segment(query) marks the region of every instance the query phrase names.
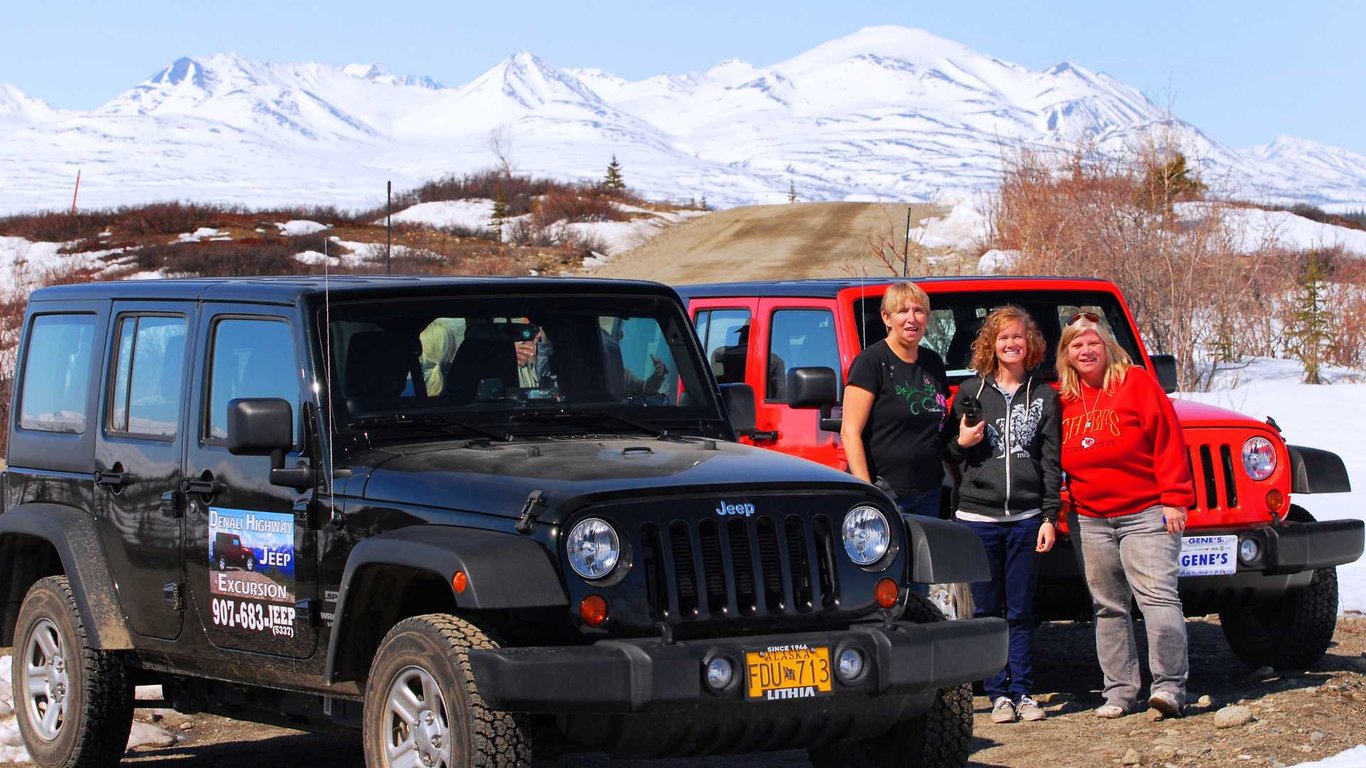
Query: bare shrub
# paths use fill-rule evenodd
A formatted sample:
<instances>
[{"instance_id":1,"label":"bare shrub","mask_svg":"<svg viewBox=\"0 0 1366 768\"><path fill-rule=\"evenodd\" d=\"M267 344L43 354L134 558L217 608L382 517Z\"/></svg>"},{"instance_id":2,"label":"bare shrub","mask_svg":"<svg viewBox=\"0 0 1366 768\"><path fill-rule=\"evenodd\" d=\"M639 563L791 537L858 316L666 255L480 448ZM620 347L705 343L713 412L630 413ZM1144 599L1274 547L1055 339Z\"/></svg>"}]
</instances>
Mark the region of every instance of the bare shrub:
<instances>
[{"instance_id":1,"label":"bare shrub","mask_svg":"<svg viewBox=\"0 0 1366 768\"><path fill-rule=\"evenodd\" d=\"M77 213L55 212L0 218L0 235L23 238L36 242L65 242L94 239L111 224L115 217L112 213L99 211L91 212L82 211Z\"/></svg>"},{"instance_id":2,"label":"bare shrub","mask_svg":"<svg viewBox=\"0 0 1366 768\"><path fill-rule=\"evenodd\" d=\"M308 274L315 270L297 260L294 255L307 250L323 251L323 238L319 236L305 236L282 242L245 243L241 242L181 243L148 246L136 252L135 257L139 268L146 271L160 271L173 275L191 275L208 277L281 275L286 274Z\"/></svg>"},{"instance_id":3,"label":"bare shrub","mask_svg":"<svg viewBox=\"0 0 1366 768\"><path fill-rule=\"evenodd\" d=\"M532 216L537 226L544 228L558 222L601 222L626 220L630 218L618 208L613 198L597 187L574 189L550 190L534 202Z\"/></svg>"}]
</instances>

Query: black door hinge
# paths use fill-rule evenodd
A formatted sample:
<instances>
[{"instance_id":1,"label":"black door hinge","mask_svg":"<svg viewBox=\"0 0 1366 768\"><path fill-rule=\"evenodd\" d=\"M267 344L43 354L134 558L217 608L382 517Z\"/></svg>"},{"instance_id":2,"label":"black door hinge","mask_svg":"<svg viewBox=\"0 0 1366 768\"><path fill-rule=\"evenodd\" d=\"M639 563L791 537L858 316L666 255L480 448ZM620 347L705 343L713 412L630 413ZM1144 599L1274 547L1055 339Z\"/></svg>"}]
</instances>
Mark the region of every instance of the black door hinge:
<instances>
[{"instance_id":1,"label":"black door hinge","mask_svg":"<svg viewBox=\"0 0 1366 768\"><path fill-rule=\"evenodd\" d=\"M184 608L181 583L173 582L163 585L163 599L169 603L172 609L177 612L183 611Z\"/></svg>"},{"instance_id":2,"label":"black door hinge","mask_svg":"<svg viewBox=\"0 0 1366 768\"><path fill-rule=\"evenodd\" d=\"M535 521L545 506L541 489L536 489L531 492L526 499L514 527L519 533L530 534L534 529Z\"/></svg>"}]
</instances>

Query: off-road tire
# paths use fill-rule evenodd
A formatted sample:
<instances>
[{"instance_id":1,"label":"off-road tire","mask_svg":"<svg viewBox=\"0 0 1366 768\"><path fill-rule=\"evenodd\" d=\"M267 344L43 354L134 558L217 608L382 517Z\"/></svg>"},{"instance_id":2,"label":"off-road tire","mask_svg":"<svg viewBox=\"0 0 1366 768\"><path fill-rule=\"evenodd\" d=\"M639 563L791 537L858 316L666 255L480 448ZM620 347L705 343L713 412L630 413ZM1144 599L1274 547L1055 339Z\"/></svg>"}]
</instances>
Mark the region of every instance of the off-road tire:
<instances>
[{"instance_id":1,"label":"off-road tire","mask_svg":"<svg viewBox=\"0 0 1366 768\"><path fill-rule=\"evenodd\" d=\"M968 763L973 733L973 701L970 683L939 689L930 709L922 715L899 723L884 735L853 742L844 742L808 751L813 768L960 768ZM929 599L910 593L903 619L916 623L927 623L947 620L942 611Z\"/></svg>"},{"instance_id":2,"label":"off-road tire","mask_svg":"<svg viewBox=\"0 0 1366 768\"><path fill-rule=\"evenodd\" d=\"M13 683L17 722L32 761L42 768L108 768L117 765L125 752L130 733L134 706L133 690L121 658L115 653L92 649L72 591L66 576L51 576L37 581L25 596L18 615L13 651ZM66 710L51 739L42 737L43 726L36 722L38 703L29 696L26 667L35 662L35 652L50 660L60 657L65 680L62 696ZM36 633L55 631L56 651L49 656L37 644ZM55 705L51 689L45 696L44 711Z\"/></svg>"},{"instance_id":3,"label":"off-road tire","mask_svg":"<svg viewBox=\"0 0 1366 768\"><path fill-rule=\"evenodd\" d=\"M393 768L385 749L396 735L385 727L390 711L389 702L399 681L424 673L434 682L444 707L444 717L442 758L433 763L431 768L478 768L498 766L530 766L533 756L528 718L490 709L481 698L468 663L469 650L499 648L495 640L469 622L448 614L429 614L406 619L393 627L381 643L370 668L366 687L363 720L363 740L366 768ZM390 723L406 733L399 723Z\"/></svg>"},{"instance_id":4,"label":"off-road tire","mask_svg":"<svg viewBox=\"0 0 1366 768\"><path fill-rule=\"evenodd\" d=\"M1246 606L1221 612L1219 616L1222 629L1232 651L1244 664L1254 669L1270 666L1280 670L1305 669L1318 662L1331 644L1336 624L1338 601L1338 581L1335 567L1315 569L1311 582L1305 589L1284 596L1272 604Z\"/></svg>"},{"instance_id":5,"label":"off-road tire","mask_svg":"<svg viewBox=\"0 0 1366 768\"><path fill-rule=\"evenodd\" d=\"M255 572L256 568L256 559L252 556L248 555L244 561L244 569L248 572Z\"/></svg>"},{"instance_id":6,"label":"off-road tire","mask_svg":"<svg viewBox=\"0 0 1366 768\"><path fill-rule=\"evenodd\" d=\"M228 564L225 556L220 555L215 558L215 570L222 571L226 571L228 568Z\"/></svg>"}]
</instances>

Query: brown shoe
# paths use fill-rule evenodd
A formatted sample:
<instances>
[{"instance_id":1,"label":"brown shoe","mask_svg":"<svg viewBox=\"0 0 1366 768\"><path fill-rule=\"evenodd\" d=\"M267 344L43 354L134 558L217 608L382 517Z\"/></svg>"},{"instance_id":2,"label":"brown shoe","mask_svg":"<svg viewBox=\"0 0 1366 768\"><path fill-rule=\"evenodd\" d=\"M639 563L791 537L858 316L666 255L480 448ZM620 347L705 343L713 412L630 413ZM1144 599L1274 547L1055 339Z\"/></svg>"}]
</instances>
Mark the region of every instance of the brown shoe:
<instances>
[{"instance_id":1,"label":"brown shoe","mask_svg":"<svg viewBox=\"0 0 1366 768\"><path fill-rule=\"evenodd\" d=\"M1014 705L1008 697L1000 696L995 700L991 714L991 720L995 723L1010 723L1015 721L1017 716L1016 710Z\"/></svg>"},{"instance_id":2,"label":"brown shoe","mask_svg":"<svg viewBox=\"0 0 1366 768\"><path fill-rule=\"evenodd\" d=\"M1028 695L1024 695L1016 705L1016 712L1020 720L1027 721L1038 721L1046 718L1046 712L1041 708L1039 704Z\"/></svg>"}]
</instances>

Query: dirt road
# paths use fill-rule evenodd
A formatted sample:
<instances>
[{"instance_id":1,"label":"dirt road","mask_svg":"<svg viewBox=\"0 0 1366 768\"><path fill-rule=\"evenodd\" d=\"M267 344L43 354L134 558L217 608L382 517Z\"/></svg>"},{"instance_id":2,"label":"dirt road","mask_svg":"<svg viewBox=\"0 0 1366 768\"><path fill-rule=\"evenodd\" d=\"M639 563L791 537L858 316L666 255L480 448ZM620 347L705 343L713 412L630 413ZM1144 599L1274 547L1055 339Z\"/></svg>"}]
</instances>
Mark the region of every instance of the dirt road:
<instances>
[{"instance_id":1,"label":"dirt road","mask_svg":"<svg viewBox=\"0 0 1366 768\"><path fill-rule=\"evenodd\" d=\"M894 274L885 262L876 257L872 245L887 244L898 268L906 229L907 205L871 203L800 203L787 205L756 206L719 211L678 225L590 273L602 277L648 279L676 285L709 281L854 276L861 274L884 277ZM929 215L943 215L931 205L911 205L913 228Z\"/></svg>"},{"instance_id":2,"label":"dirt road","mask_svg":"<svg viewBox=\"0 0 1366 768\"><path fill-rule=\"evenodd\" d=\"M1214 768L1225 766L1288 766L1337 754L1366 741L1366 617L1354 613L1341 619L1329 654L1311 670L1294 674L1251 673L1228 654L1216 619L1190 621L1191 698L1194 703L1185 719L1162 720L1147 712L1109 721L1096 720L1089 711L1099 704L1100 673L1094 662L1092 627L1087 623L1046 623L1040 628L1037 691L1050 715L1044 722L991 724L987 699L977 696L972 767L1060 768L1127 765ZM137 716L179 735L179 743L165 748L140 748L129 753L123 763L151 768L240 768L245 765L357 768L364 765L358 735L328 736L237 722L216 717L139 709ZM610 760L601 755L579 755L541 764L541 768L801 768L810 765L803 752L788 752L755 757L652 761ZM1250 722L1230 728L1218 728L1216 712L1229 705L1246 705L1254 716Z\"/></svg>"}]
</instances>

